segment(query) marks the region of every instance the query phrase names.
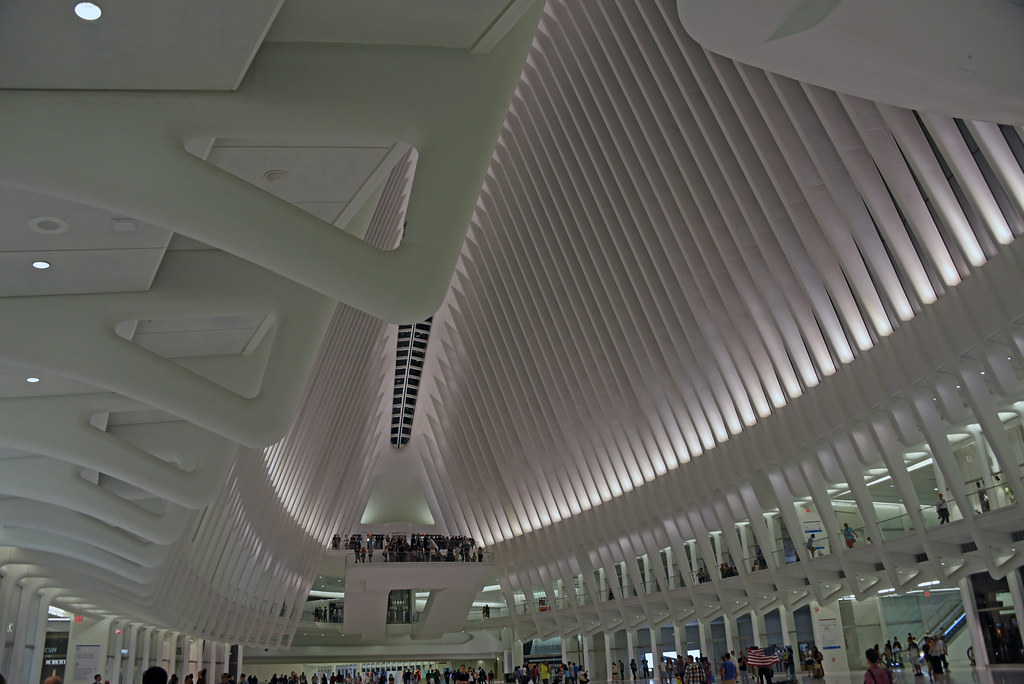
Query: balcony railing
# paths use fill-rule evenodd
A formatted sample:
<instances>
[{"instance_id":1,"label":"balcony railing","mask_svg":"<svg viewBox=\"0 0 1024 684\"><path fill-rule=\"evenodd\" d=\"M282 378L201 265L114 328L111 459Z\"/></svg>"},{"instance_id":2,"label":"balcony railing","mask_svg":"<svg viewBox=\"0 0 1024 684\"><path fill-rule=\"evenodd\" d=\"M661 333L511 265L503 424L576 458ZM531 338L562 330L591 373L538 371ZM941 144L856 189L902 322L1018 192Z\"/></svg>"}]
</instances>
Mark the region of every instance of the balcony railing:
<instances>
[{"instance_id":1,"label":"balcony railing","mask_svg":"<svg viewBox=\"0 0 1024 684\"><path fill-rule=\"evenodd\" d=\"M372 555L368 553L365 561L360 561L360 555L353 551L345 553L345 562L346 568L357 565L367 565L371 564L378 565L414 563L419 564L443 564L447 563L458 564L494 563L494 554L489 552L471 556L471 560L465 562L459 554L450 559L443 554L439 557L424 557L413 552L398 552L391 554L386 558L383 551L375 549Z\"/></svg>"}]
</instances>

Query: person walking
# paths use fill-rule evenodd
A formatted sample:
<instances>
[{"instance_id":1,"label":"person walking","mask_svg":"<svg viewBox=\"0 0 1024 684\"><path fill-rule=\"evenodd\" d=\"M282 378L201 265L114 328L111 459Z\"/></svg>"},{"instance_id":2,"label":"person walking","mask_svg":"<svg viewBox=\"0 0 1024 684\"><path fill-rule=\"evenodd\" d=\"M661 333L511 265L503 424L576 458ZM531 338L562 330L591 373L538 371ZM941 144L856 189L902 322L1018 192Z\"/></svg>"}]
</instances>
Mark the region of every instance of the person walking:
<instances>
[{"instance_id":1,"label":"person walking","mask_svg":"<svg viewBox=\"0 0 1024 684\"><path fill-rule=\"evenodd\" d=\"M940 525L950 522L950 514L947 500L945 500L943 494L939 493L938 500L936 504L936 508Z\"/></svg>"},{"instance_id":2,"label":"person walking","mask_svg":"<svg viewBox=\"0 0 1024 684\"><path fill-rule=\"evenodd\" d=\"M703 669L699 664L695 662L692 655L687 655L685 664L682 673L682 684L705 684L705 677Z\"/></svg>"},{"instance_id":3,"label":"person walking","mask_svg":"<svg viewBox=\"0 0 1024 684\"><path fill-rule=\"evenodd\" d=\"M854 542L858 535L856 533L853 528L849 527L849 523L844 523L844 527L842 531L846 544L847 548L853 548Z\"/></svg>"},{"instance_id":4,"label":"person walking","mask_svg":"<svg viewBox=\"0 0 1024 684\"><path fill-rule=\"evenodd\" d=\"M737 665L732 661L729 653L726 653L722 658L720 669L723 684L736 684L737 669Z\"/></svg>"},{"instance_id":5,"label":"person walking","mask_svg":"<svg viewBox=\"0 0 1024 684\"><path fill-rule=\"evenodd\" d=\"M880 664L880 657L878 651L873 648L868 648L865 655L868 665L864 678L864 684L895 684L894 678L890 670Z\"/></svg>"}]
</instances>

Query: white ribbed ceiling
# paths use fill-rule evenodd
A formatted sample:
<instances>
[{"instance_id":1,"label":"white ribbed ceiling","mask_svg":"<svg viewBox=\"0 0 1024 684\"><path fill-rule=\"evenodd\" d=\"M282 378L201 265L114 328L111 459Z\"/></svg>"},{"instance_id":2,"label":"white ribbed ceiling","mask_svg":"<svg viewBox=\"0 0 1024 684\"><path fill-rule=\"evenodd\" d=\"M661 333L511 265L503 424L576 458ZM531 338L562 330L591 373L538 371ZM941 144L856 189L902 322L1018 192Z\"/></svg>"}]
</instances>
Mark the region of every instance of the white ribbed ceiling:
<instances>
[{"instance_id":1,"label":"white ribbed ceiling","mask_svg":"<svg viewBox=\"0 0 1024 684\"><path fill-rule=\"evenodd\" d=\"M568 543L593 546L592 566L630 555L635 547L608 537L610 525L648 532L672 516L701 516L687 501L737 483L745 473L727 448L777 416L793 416L752 459L767 462L790 444L819 438L792 405L907 329L1024 230L1021 130L894 107L806 84L711 54L688 37L672 0L549 0L473 211L490 150L530 37L531 1L487 2L471 18L458 13L462 0L431 0L452 24L452 44L443 20L392 26L386 37L324 30L308 12L285 6L277 43L260 50L238 93L0 91L0 172L2 209L0 391L3 581L39 580L69 609L109 611L219 640L287 645L328 536L358 527L382 462L408 465L440 530L474 535L529 578L534 559L556 557ZM398 320L433 310L454 267L455 275L434 321L411 440L398 458L388 458L395 330L349 304ZM230 87L274 18L272 1L264 25L241 27L215 87ZM66 217L70 232L28 233L30 218ZM305 188L284 187L268 164L294 164ZM139 66L172 64L141 45ZM36 258L52 261L51 280L26 265ZM81 41L88 25L61 23ZM18 601L0 601L0 625ZM160 76L153 90L180 82Z\"/></svg>"},{"instance_id":2,"label":"white ribbed ceiling","mask_svg":"<svg viewBox=\"0 0 1024 684\"><path fill-rule=\"evenodd\" d=\"M892 107L805 84L709 53L687 36L671 2L553 1L548 4L498 144L446 304L434 320L428 388L435 400L420 423L422 447L436 467L455 513L489 544L556 523L632 491L643 498L643 485L700 457L836 373L955 286L1024 229L1020 136L1011 128ZM723 462L722 484L736 477Z\"/></svg>"}]
</instances>

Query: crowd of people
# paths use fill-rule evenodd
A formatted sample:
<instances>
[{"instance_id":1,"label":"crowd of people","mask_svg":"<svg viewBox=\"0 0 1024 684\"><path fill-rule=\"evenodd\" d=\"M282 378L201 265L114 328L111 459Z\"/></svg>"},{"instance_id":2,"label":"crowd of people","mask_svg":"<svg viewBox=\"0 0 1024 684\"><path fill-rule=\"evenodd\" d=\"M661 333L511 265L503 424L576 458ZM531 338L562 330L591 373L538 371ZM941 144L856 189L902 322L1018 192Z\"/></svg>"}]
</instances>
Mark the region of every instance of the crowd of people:
<instances>
[{"instance_id":1,"label":"crowd of people","mask_svg":"<svg viewBox=\"0 0 1024 684\"><path fill-rule=\"evenodd\" d=\"M342 623L344 618L342 605L331 601L328 605L315 607L313 610L313 618L315 622L338 623Z\"/></svg>"},{"instance_id":2,"label":"crowd of people","mask_svg":"<svg viewBox=\"0 0 1024 684\"><path fill-rule=\"evenodd\" d=\"M949 667L946 646L942 635L926 635L919 641L915 640L912 634L908 633L906 652L915 677L925 677L925 670L930 681L944 681ZM902 656L903 648L897 637L886 642L884 648L880 649L878 644L866 650L865 658L868 665L864 679L865 684L894 684L893 669L904 667Z\"/></svg>"},{"instance_id":3,"label":"crowd of people","mask_svg":"<svg viewBox=\"0 0 1024 684\"><path fill-rule=\"evenodd\" d=\"M179 684L179 678L177 674L168 675L167 670L159 666L153 666L145 670L141 676L141 684ZM219 678L220 684L259 684L259 680L254 676L247 677L241 673L236 678L227 673L222 673ZM198 675L187 674L181 684L207 684L207 672L205 668L199 671ZM63 679L55 671L43 680L43 684L63 684ZM108 680L103 680L102 675L96 674L93 679L93 684L110 684ZM4 677L0 674L0 684L6 684Z\"/></svg>"},{"instance_id":4,"label":"crowd of people","mask_svg":"<svg viewBox=\"0 0 1024 684\"><path fill-rule=\"evenodd\" d=\"M288 675L273 675L268 684L396 684L395 671L381 670L369 670L361 673L357 672L341 673L315 672L308 680L305 673L292 672ZM441 684L442 674L438 669L411 669L405 668L399 674L402 684ZM481 669L478 674L474 671L472 678L463 681L486 682L486 676ZM445 668L444 679L446 684L450 684L453 672ZM493 683L493 671L490 676Z\"/></svg>"},{"instance_id":5,"label":"crowd of people","mask_svg":"<svg viewBox=\"0 0 1024 684\"><path fill-rule=\"evenodd\" d=\"M332 550L346 549L354 552L356 563L373 563L375 554L384 562L483 562L484 550L475 540L469 537L419 534L412 534L408 539L403 535L379 535L367 534L365 541L361 534L354 534L342 539L340 535L334 534L329 545Z\"/></svg>"},{"instance_id":6,"label":"crowd of people","mask_svg":"<svg viewBox=\"0 0 1024 684\"><path fill-rule=\"evenodd\" d=\"M587 671L574 662L566 662L555 664L550 664L546 662L541 662L520 665L514 668L513 675L516 684L587 684L590 680Z\"/></svg>"}]
</instances>

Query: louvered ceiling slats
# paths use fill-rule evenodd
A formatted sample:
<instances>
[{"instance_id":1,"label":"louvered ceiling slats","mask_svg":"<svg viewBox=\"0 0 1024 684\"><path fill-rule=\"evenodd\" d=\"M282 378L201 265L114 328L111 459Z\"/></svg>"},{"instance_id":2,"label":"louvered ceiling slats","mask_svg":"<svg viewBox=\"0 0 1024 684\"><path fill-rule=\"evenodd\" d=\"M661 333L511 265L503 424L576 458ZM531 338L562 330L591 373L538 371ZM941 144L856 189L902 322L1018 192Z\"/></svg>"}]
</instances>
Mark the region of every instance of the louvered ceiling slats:
<instances>
[{"instance_id":1,"label":"louvered ceiling slats","mask_svg":"<svg viewBox=\"0 0 1024 684\"><path fill-rule=\"evenodd\" d=\"M497 147L439 326L438 358L427 359L434 400L427 409L431 458L440 473L485 492L496 475L506 491L473 500L467 524L488 543L510 540L625 495L642 497L646 483L677 470L684 484L687 463L788 405L919 314L984 259L984 245L1008 241L1017 217L1003 214L1018 201L1020 166L999 128L967 121L991 166L976 163L956 122L880 105L742 65L703 50L679 26L673 2L552 1L548 3ZM658 515L641 503L633 515ZM992 190L989 178L1012 190Z\"/></svg>"}]
</instances>

